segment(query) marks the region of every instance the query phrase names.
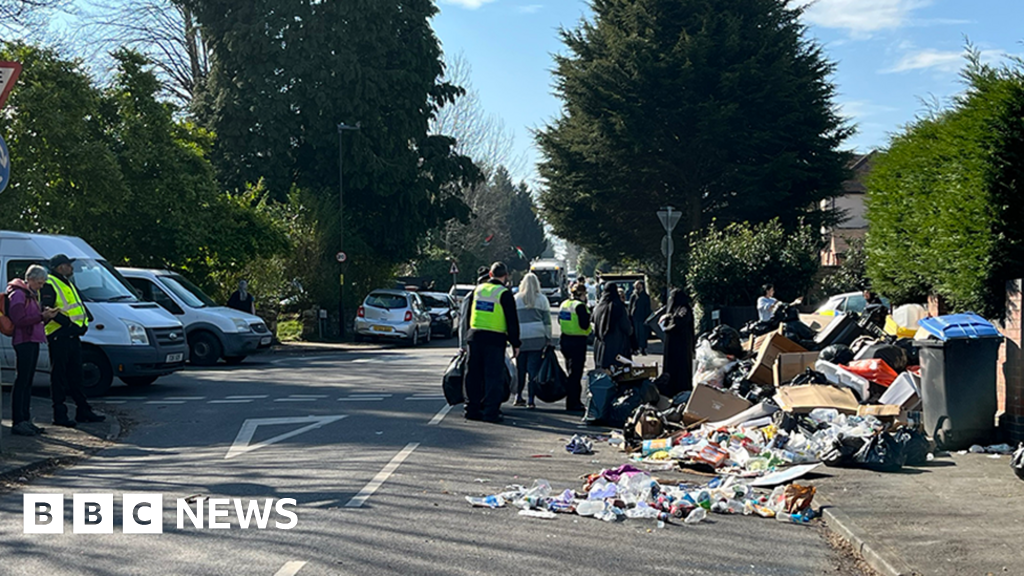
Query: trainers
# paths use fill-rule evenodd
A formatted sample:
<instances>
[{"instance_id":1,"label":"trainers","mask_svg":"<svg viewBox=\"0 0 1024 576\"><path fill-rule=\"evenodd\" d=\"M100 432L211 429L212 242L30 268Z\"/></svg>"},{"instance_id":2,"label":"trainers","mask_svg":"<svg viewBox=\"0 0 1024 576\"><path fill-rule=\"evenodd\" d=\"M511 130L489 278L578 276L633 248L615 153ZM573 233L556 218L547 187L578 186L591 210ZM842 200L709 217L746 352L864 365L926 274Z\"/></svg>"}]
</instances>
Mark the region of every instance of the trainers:
<instances>
[{"instance_id":1,"label":"trainers","mask_svg":"<svg viewBox=\"0 0 1024 576\"><path fill-rule=\"evenodd\" d=\"M75 420L79 423L90 423L101 422L105 421L106 417L95 413L91 411L83 414L76 414Z\"/></svg>"},{"instance_id":2,"label":"trainers","mask_svg":"<svg viewBox=\"0 0 1024 576\"><path fill-rule=\"evenodd\" d=\"M33 436L37 435L36 431L32 427L30 423L22 421L16 425L12 426L12 434L22 436Z\"/></svg>"},{"instance_id":3,"label":"trainers","mask_svg":"<svg viewBox=\"0 0 1024 576\"><path fill-rule=\"evenodd\" d=\"M73 428L77 427L77 422L66 418L61 420L54 420L53 423L55 425L69 428Z\"/></svg>"}]
</instances>

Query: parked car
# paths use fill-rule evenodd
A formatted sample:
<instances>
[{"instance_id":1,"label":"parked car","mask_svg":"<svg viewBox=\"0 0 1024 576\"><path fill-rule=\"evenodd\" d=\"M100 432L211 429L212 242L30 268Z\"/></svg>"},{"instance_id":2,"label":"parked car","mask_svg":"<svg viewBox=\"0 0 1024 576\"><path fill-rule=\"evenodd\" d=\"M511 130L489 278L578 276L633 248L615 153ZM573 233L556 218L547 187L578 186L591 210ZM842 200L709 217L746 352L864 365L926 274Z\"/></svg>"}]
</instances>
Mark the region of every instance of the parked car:
<instances>
[{"instance_id":1,"label":"parked car","mask_svg":"<svg viewBox=\"0 0 1024 576\"><path fill-rule=\"evenodd\" d=\"M98 396L108 392L115 376L129 386L147 386L160 377L183 369L188 352L181 322L155 304L139 301L126 279L84 240L74 237L0 231L0 258L3 264L0 280L5 286L12 278L21 277L32 263L46 265L47 260L57 254L64 254L73 259L74 272L71 281L79 292L91 316L87 333L82 338L82 387L87 396ZM0 337L3 368L14 369L15 354L9 337ZM49 372L50 364L47 346L41 346L38 367L40 371Z\"/></svg>"},{"instance_id":2,"label":"parked car","mask_svg":"<svg viewBox=\"0 0 1024 576\"><path fill-rule=\"evenodd\" d=\"M192 364L200 366L214 366L222 357L227 364L239 364L249 355L267 350L271 346L273 337L263 320L257 316L218 305L198 287L179 274L164 270L117 268L121 273L141 295L143 301L154 302L179 319L184 326L190 352L189 357Z\"/></svg>"},{"instance_id":3,"label":"parked car","mask_svg":"<svg viewBox=\"0 0 1024 576\"><path fill-rule=\"evenodd\" d=\"M453 337L458 325L459 308L452 296L446 293L432 292L423 292L419 294L431 317L431 328L433 333L447 339Z\"/></svg>"},{"instance_id":4,"label":"parked car","mask_svg":"<svg viewBox=\"0 0 1024 576\"><path fill-rule=\"evenodd\" d=\"M817 308L815 314L826 316L834 316L844 314L848 312L862 313L866 308L867 304L862 292L851 292L842 294L830 296L826 302ZM882 297L881 300L886 307L891 309L891 302L886 298Z\"/></svg>"},{"instance_id":5,"label":"parked car","mask_svg":"<svg viewBox=\"0 0 1024 576\"><path fill-rule=\"evenodd\" d=\"M456 284L448 292L454 299L457 307L460 307L465 297L471 293L477 286L470 284Z\"/></svg>"},{"instance_id":6,"label":"parked car","mask_svg":"<svg viewBox=\"0 0 1024 576\"><path fill-rule=\"evenodd\" d=\"M382 289L371 292L364 300L363 304L358 308L355 321L355 337L357 341L364 341L368 339L389 339L404 340L414 346L423 341L429 342L431 338L431 317L419 294L401 290Z\"/></svg>"}]
</instances>

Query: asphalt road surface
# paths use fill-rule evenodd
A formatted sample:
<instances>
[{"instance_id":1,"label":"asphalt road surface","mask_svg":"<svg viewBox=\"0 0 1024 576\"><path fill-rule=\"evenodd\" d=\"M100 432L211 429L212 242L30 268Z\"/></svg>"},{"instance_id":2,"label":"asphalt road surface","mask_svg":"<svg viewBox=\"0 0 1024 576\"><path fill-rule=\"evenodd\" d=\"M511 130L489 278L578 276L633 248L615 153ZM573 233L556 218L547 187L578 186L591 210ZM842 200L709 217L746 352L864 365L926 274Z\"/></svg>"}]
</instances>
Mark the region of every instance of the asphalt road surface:
<instances>
[{"instance_id":1,"label":"asphalt road surface","mask_svg":"<svg viewBox=\"0 0 1024 576\"><path fill-rule=\"evenodd\" d=\"M440 376L452 353L452 341L435 342L426 347L373 349L364 352L263 356L236 367L187 370L141 390L118 387L96 405L99 410L117 411L129 425L124 441L74 467L32 482L23 492L65 495L64 534L23 534L22 493L0 494L0 575L120 575L137 574L309 576L328 574L378 575L413 574L851 574L850 563L828 545L821 526L803 527L750 517L714 516L701 525L657 527L652 519L608 523L567 514L550 521L521 517L511 508L493 510L470 507L464 498L498 492L505 486L546 478L558 490L581 487L580 476L625 463L624 455L599 445L594 456L571 456L562 446L581 426L554 404L530 411L505 405L506 421L502 426L465 421L458 407L449 412L441 395ZM296 499L297 526L287 531L272 527L288 518L272 514L268 529L242 529L230 506L230 529L177 528L176 498ZM72 534L72 495L76 493L113 493L115 505L113 534ZM120 503L124 493L163 493L163 534L123 534ZM683 478L675 473L656 473L663 478Z\"/></svg>"}]
</instances>

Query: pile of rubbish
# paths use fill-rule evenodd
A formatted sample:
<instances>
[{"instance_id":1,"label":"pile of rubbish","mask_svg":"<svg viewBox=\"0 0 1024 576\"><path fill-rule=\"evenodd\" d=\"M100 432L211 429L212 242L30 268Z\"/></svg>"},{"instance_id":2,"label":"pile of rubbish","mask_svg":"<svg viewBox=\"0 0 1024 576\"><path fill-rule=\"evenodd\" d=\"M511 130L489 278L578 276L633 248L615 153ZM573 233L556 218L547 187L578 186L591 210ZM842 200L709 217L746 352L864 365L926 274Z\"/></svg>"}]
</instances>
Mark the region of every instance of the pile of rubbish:
<instances>
[{"instance_id":1,"label":"pile of rubbish","mask_svg":"<svg viewBox=\"0 0 1024 576\"><path fill-rule=\"evenodd\" d=\"M505 491L484 497L465 497L469 503L477 507L502 508L508 505L519 509L518 515L544 519L555 519L560 514L572 514L610 522L622 519L655 519L660 527L670 524L699 524L709 513L754 516L805 525L818 515L812 506L816 488L797 485L779 486L769 493L742 482L731 476L717 477L705 484L671 483L656 480L646 472L627 464L613 469L606 469L588 476L581 490L566 489L562 491L553 490L548 480L538 479L530 489L518 485L506 487Z\"/></svg>"}]
</instances>

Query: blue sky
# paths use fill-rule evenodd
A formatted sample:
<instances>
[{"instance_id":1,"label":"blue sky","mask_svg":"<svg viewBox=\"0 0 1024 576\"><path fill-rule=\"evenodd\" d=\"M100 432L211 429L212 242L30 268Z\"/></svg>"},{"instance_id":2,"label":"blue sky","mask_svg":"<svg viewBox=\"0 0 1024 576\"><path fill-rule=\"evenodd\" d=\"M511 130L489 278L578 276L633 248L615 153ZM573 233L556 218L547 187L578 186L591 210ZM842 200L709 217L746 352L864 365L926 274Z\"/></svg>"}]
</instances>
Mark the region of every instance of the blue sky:
<instances>
[{"instance_id":1,"label":"blue sky","mask_svg":"<svg viewBox=\"0 0 1024 576\"><path fill-rule=\"evenodd\" d=\"M945 100L963 89L958 77L965 37L971 40L989 61L1000 61L1007 54L1024 54L1023 0L820 0L804 15L812 36L825 46L828 57L838 65L834 80L840 92L836 102L858 127L858 133L847 144L863 152L886 144L889 135L925 109L924 101ZM448 54L462 52L473 67L472 81L486 110L501 117L509 129L514 130L517 150L527 157L528 172L516 176L533 180L537 155L529 129L540 127L559 113L559 100L552 95L551 54L563 50L557 35L558 26L573 27L590 9L582 0L438 0L441 12L434 20L434 28Z\"/></svg>"}]
</instances>

